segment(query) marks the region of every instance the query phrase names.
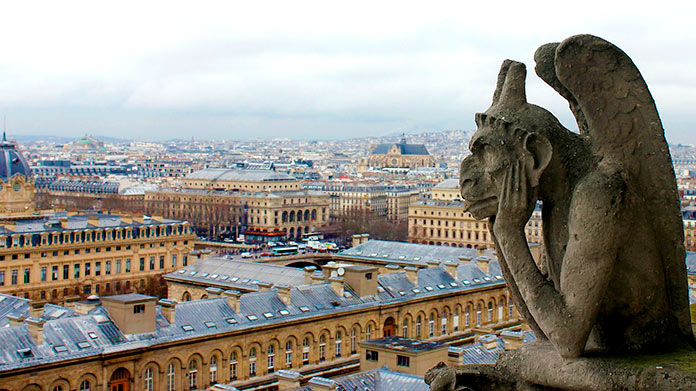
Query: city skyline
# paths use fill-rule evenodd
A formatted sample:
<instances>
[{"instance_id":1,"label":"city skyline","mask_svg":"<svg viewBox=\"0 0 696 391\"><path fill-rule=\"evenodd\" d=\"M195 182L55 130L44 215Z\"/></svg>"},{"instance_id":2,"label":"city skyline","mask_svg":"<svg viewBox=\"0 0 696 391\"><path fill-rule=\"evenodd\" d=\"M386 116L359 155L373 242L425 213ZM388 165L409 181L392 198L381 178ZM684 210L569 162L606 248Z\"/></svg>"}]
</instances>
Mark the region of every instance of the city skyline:
<instances>
[{"instance_id":1,"label":"city skyline","mask_svg":"<svg viewBox=\"0 0 696 391\"><path fill-rule=\"evenodd\" d=\"M500 62L509 57L527 63L529 101L551 109L568 128L577 129L564 100L534 75L532 55L537 46L578 33L592 33L611 41L629 52L650 86L670 143L695 143L690 133L696 123L688 105L696 98L696 79L689 71L696 61L696 54L689 50L696 37L689 27L688 10L668 4L656 9L590 2L570 10L554 5L533 7L511 4L454 6L442 4L424 9L386 3L375 5L353 3L338 10L322 3L279 4L271 9L246 4L238 7L210 3L191 9L152 3L135 8L134 3L115 10L86 2L68 7L47 3L42 14L19 3L9 6L0 33L11 38L0 55L4 77L0 79L0 113L6 116L8 135L55 135L74 137L90 134L129 139L159 141L178 138L249 140L280 138L303 139L341 139L454 129L473 130L473 113L487 109Z\"/></svg>"}]
</instances>

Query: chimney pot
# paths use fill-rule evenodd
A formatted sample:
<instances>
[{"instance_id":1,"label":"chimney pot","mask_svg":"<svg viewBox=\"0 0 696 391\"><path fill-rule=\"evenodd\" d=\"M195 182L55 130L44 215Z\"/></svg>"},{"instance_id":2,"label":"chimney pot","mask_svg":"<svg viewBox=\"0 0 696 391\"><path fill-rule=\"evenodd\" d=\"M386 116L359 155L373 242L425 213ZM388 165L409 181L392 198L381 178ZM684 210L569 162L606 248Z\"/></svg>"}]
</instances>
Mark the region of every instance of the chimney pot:
<instances>
[{"instance_id":1,"label":"chimney pot","mask_svg":"<svg viewBox=\"0 0 696 391\"><path fill-rule=\"evenodd\" d=\"M175 324L175 316L176 312L175 308L177 303L174 301L167 299L162 299L157 302L161 307L162 315L168 320L170 324Z\"/></svg>"},{"instance_id":2,"label":"chimney pot","mask_svg":"<svg viewBox=\"0 0 696 391\"><path fill-rule=\"evenodd\" d=\"M278 296L283 303L287 305L291 305L291 293L292 287L285 285L280 284L275 286L277 291Z\"/></svg>"},{"instance_id":3,"label":"chimney pot","mask_svg":"<svg viewBox=\"0 0 696 391\"><path fill-rule=\"evenodd\" d=\"M241 292L240 292L236 290L227 290L223 292L226 297L227 297L227 301L228 305L232 308L235 313L239 313L240 311Z\"/></svg>"},{"instance_id":4,"label":"chimney pot","mask_svg":"<svg viewBox=\"0 0 696 391\"><path fill-rule=\"evenodd\" d=\"M406 274L406 278L413 284L417 286L418 284L418 268L412 266L408 266L404 268Z\"/></svg>"},{"instance_id":5,"label":"chimney pot","mask_svg":"<svg viewBox=\"0 0 696 391\"><path fill-rule=\"evenodd\" d=\"M27 323L30 335L35 340L37 345L43 344L44 340L44 336L43 327L46 321L33 317L28 317L25 322Z\"/></svg>"}]
</instances>

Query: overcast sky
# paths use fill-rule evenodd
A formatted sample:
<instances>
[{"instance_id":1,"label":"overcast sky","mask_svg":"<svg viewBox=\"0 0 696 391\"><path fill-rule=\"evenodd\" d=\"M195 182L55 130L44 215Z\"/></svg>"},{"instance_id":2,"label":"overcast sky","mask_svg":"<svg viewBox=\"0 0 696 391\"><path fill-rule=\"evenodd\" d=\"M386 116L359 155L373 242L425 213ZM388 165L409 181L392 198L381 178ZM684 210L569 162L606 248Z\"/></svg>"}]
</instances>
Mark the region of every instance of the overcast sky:
<instances>
[{"instance_id":1,"label":"overcast sky","mask_svg":"<svg viewBox=\"0 0 696 391\"><path fill-rule=\"evenodd\" d=\"M282 137L310 139L342 138L416 131L474 128L473 114L488 108L501 62L508 57L528 64L528 100L552 110L568 127L575 127L565 101L536 77L533 71L533 51L542 43L558 41L577 33L593 33L616 44L629 54L642 72L658 105L669 142L696 143L696 19L696 7L690 3L651 2L651 7L641 9L636 2L591 1L538 3L489 1L471 2L296 1L154 2L112 2L110 9L95 1L77 2L52 1L42 4L16 1L2 4L0 23L0 114L6 115L8 134L103 135L125 138L159 140L174 138L240 139Z\"/></svg>"}]
</instances>

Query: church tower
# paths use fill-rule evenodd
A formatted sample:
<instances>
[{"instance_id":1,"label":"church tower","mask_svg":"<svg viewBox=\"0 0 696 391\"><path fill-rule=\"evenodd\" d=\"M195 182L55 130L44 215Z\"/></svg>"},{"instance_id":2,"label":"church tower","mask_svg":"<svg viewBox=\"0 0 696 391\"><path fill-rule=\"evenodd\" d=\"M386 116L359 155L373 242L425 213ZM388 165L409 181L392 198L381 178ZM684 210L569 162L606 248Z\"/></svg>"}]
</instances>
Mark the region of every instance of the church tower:
<instances>
[{"instance_id":1,"label":"church tower","mask_svg":"<svg viewBox=\"0 0 696 391\"><path fill-rule=\"evenodd\" d=\"M34 212L33 198L34 192L34 185L31 179L31 170L26 160L16 148L15 144L6 140L5 134L3 131L3 138L0 146L0 217L11 217L12 214L21 214Z\"/></svg>"}]
</instances>

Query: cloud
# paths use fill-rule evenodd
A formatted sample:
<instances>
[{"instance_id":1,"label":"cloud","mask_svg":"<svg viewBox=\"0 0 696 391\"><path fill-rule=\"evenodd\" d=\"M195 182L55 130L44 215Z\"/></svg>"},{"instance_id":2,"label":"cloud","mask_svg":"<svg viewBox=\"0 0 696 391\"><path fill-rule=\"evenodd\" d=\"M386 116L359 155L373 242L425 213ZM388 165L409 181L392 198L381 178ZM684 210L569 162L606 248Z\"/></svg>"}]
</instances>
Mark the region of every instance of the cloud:
<instances>
[{"instance_id":1,"label":"cloud","mask_svg":"<svg viewBox=\"0 0 696 391\"><path fill-rule=\"evenodd\" d=\"M394 2L362 2L336 3L316 2L241 3L221 2L184 3L170 2L125 2L113 7L93 2L29 4L15 2L7 7L0 31L6 42L0 56L0 101L15 131L28 133L47 132L76 134L117 132L127 137L150 138L188 137L193 128L198 135L214 138L246 138L251 134L273 136L285 134L319 138L391 133L400 129L472 128L473 113L488 108L500 62L508 57L526 62L531 69L533 52L540 44L583 32L595 33L617 44L635 60L649 84L672 139L686 141L694 124L689 103L694 101L696 51L690 50L696 37L689 20L694 6L661 3L659 7L641 8L631 3L598 2L562 3L496 2L492 3L436 2L425 8L422 3ZM528 87L529 100L555 112L568 127L573 125L566 103L530 72Z\"/></svg>"}]
</instances>

